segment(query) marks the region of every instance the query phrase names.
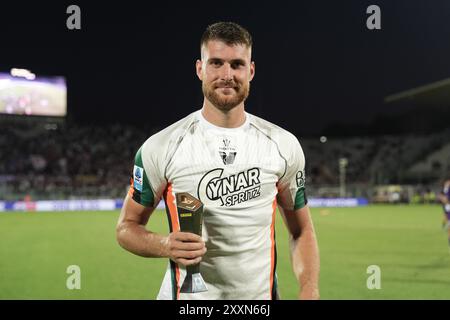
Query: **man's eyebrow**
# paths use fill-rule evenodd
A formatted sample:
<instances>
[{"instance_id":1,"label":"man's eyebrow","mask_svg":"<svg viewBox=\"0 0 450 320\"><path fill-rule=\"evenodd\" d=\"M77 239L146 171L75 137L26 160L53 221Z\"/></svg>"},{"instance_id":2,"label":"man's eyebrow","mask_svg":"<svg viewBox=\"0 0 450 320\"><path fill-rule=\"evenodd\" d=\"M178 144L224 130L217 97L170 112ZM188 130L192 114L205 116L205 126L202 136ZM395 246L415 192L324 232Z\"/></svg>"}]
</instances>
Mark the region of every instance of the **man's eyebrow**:
<instances>
[{"instance_id":1,"label":"man's eyebrow","mask_svg":"<svg viewBox=\"0 0 450 320\"><path fill-rule=\"evenodd\" d=\"M212 57L214 58L210 58L209 57L208 62L222 62L225 60L218 58L216 58Z\"/></svg>"},{"instance_id":2,"label":"man's eyebrow","mask_svg":"<svg viewBox=\"0 0 450 320\"><path fill-rule=\"evenodd\" d=\"M238 59L234 59L230 60L230 64L236 63L245 64L246 64L246 61L244 59L236 58ZM210 58L209 57L208 62L224 62L225 60L220 58L216 58L212 57L214 58Z\"/></svg>"},{"instance_id":3,"label":"man's eyebrow","mask_svg":"<svg viewBox=\"0 0 450 320\"><path fill-rule=\"evenodd\" d=\"M246 62L244 59L243 59L237 58L239 59L233 59L229 62L233 63L237 63L244 64L245 66Z\"/></svg>"}]
</instances>

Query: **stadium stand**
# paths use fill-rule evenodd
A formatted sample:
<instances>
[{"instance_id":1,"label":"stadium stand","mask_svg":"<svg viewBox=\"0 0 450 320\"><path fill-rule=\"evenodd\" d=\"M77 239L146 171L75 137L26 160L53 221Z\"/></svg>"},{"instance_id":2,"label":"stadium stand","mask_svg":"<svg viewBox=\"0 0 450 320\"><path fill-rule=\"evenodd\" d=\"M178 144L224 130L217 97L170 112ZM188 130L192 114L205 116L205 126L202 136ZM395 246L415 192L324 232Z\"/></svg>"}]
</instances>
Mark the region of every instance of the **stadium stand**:
<instances>
[{"instance_id":1,"label":"stadium stand","mask_svg":"<svg viewBox=\"0 0 450 320\"><path fill-rule=\"evenodd\" d=\"M144 129L118 124L97 126L89 125L38 125L25 123L3 124L0 128L0 191L2 200L20 200L26 197L36 200L61 199L122 198L125 194L135 152L148 136L160 129ZM329 137L324 144L317 138L299 138L306 156L307 183L310 195L326 197L338 196L339 172L339 158L346 158L348 162L346 173L348 195L370 197L375 193L374 186L392 184L412 184L418 194L424 194L427 189L437 189L443 174L450 172L450 145L447 139L450 134L450 129L438 133L425 135L390 135L355 137ZM409 198L414 197L410 191Z\"/></svg>"},{"instance_id":2,"label":"stadium stand","mask_svg":"<svg viewBox=\"0 0 450 320\"><path fill-rule=\"evenodd\" d=\"M98 127L94 126L75 126L59 127L55 130L41 127L33 128L25 124L20 127L4 125L0 130L0 149L7 151L0 154L0 192L5 200L18 200L28 195L35 199L56 199L97 198L102 197L115 198L124 196L125 184L129 179L129 172L135 152L139 146L146 138L146 134L134 128L121 125L114 125Z\"/></svg>"}]
</instances>

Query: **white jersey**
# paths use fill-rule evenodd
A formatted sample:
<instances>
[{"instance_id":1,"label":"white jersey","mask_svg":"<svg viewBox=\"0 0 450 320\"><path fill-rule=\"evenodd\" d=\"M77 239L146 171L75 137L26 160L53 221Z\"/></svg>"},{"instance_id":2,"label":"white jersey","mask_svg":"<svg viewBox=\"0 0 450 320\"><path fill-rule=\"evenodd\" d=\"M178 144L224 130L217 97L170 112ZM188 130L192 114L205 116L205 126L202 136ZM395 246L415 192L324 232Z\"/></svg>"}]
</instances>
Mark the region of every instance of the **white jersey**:
<instances>
[{"instance_id":1,"label":"white jersey","mask_svg":"<svg viewBox=\"0 0 450 320\"><path fill-rule=\"evenodd\" d=\"M275 214L277 205L288 210L301 209L307 202L304 191L304 154L296 137L278 126L247 113L245 123L237 128L224 128L215 126L207 121L198 110L149 138L137 152L130 191L134 200L146 206L155 206L162 197L165 202L171 232L179 230L179 224L175 196L178 192L188 192L204 204L202 235L208 249L200 264L200 270L209 291L191 294L179 293L186 271L184 267L170 261L157 299L277 299L275 224Z\"/></svg>"}]
</instances>

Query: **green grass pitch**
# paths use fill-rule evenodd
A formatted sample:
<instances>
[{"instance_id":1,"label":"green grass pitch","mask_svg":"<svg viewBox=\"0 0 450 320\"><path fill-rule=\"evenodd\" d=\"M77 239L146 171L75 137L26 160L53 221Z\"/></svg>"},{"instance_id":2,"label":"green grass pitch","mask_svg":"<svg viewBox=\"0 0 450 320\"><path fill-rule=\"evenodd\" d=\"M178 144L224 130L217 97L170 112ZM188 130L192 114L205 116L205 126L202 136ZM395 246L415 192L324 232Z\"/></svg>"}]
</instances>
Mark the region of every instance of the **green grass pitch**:
<instances>
[{"instance_id":1,"label":"green grass pitch","mask_svg":"<svg viewBox=\"0 0 450 320\"><path fill-rule=\"evenodd\" d=\"M0 213L0 299L155 299L167 264L167 259L148 259L135 256L119 247L115 239L115 226L119 211L108 212ZM450 256L446 234L441 228L442 214L440 206L418 206L373 206L354 208L313 208L312 213L318 237L321 257L321 277L320 286L322 299L450 299ZM291 269L288 247L287 233L279 214L276 225L278 253L278 264L277 271L282 299L293 299L297 297L298 286ZM70 290L66 289L67 269L68 265L78 265L81 269L81 290ZM381 268L381 289L369 290L365 284L369 275L366 268L374 264ZM151 218L147 228L167 234L168 226L164 211L156 211Z\"/></svg>"}]
</instances>

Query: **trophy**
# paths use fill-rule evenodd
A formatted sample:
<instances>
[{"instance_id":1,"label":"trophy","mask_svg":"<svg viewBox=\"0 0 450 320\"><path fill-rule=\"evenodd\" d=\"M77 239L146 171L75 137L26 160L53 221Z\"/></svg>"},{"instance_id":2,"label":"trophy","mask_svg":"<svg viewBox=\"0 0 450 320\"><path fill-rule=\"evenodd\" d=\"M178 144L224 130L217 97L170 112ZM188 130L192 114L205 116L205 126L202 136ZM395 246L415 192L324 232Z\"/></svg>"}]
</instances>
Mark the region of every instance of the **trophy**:
<instances>
[{"instance_id":1,"label":"trophy","mask_svg":"<svg viewBox=\"0 0 450 320\"><path fill-rule=\"evenodd\" d=\"M180 231L193 233L202 236L203 204L203 203L188 193L176 193L176 202L180 227ZM200 263L194 265L186 266L186 276L180 290L181 293L193 293L207 291L206 285L200 273Z\"/></svg>"}]
</instances>

